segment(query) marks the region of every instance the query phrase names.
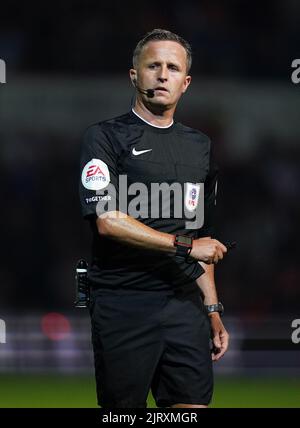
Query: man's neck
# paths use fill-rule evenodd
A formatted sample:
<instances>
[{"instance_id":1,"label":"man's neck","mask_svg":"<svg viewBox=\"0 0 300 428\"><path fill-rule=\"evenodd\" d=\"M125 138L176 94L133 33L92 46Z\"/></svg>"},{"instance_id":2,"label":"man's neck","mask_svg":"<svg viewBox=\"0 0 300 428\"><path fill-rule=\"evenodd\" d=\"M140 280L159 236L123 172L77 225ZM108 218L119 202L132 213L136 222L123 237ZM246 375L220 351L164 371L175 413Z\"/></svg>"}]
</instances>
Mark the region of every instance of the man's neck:
<instances>
[{"instance_id":1,"label":"man's neck","mask_svg":"<svg viewBox=\"0 0 300 428\"><path fill-rule=\"evenodd\" d=\"M142 104L138 102L137 101L133 109L133 110L136 114L147 122L155 126L162 127L167 127L172 125L173 121L173 114L174 110L173 109L169 110L167 110L159 114L155 114L153 113L149 110Z\"/></svg>"}]
</instances>

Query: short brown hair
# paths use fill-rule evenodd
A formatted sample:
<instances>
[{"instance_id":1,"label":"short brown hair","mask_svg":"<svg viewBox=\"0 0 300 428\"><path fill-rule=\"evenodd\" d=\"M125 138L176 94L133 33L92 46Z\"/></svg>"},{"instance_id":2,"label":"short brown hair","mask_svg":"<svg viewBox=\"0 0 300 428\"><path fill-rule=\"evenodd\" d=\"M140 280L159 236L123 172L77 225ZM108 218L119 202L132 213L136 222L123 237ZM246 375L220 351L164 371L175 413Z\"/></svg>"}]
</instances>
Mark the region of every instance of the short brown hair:
<instances>
[{"instance_id":1,"label":"short brown hair","mask_svg":"<svg viewBox=\"0 0 300 428\"><path fill-rule=\"evenodd\" d=\"M192 62L192 54L191 45L185 40L181 37L174 33L170 31L162 29L154 29L146 34L138 43L135 48L133 54L133 65L135 69L137 65L139 57L143 48L148 42L153 41L174 41L182 45L186 52L187 58L187 74L191 68Z\"/></svg>"}]
</instances>

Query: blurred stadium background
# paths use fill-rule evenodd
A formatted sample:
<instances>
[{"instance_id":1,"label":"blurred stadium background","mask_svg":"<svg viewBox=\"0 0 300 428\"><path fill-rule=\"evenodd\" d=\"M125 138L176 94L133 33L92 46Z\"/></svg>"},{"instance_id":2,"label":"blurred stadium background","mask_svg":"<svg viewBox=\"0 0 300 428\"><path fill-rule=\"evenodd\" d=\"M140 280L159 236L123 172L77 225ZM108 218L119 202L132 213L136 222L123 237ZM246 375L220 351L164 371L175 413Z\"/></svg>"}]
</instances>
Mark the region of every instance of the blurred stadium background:
<instances>
[{"instance_id":1,"label":"blurred stadium background","mask_svg":"<svg viewBox=\"0 0 300 428\"><path fill-rule=\"evenodd\" d=\"M112 0L108 3L72 1L39 3L9 1L1 5L0 24L0 56L7 64L7 83L0 86L0 164L2 181L0 318L6 323L6 342L0 344L0 407L96 407L88 316L84 310L74 310L74 265L81 256L89 259L90 231L81 219L77 191L79 147L83 130L90 124L128 111L133 93L127 73L130 66L132 49L145 32L158 27L177 32L191 42L194 52L193 83L178 109L177 120L206 132L214 141L221 172L218 197L218 227L220 240L237 240L238 248L216 268L219 296L226 308L225 322L232 337L231 349L215 367L216 385L213 407L300 407L300 346L291 342L292 321L300 318L300 274L298 232L300 213L299 191L300 183L300 86L291 82L292 60L300 57L300 4L297 0L275 1L173 1L163 7L155 0L147 6L135 0L125 4ZM153 401L149 395L148 407L154 407Z\"/></svg>"}]
</instances>

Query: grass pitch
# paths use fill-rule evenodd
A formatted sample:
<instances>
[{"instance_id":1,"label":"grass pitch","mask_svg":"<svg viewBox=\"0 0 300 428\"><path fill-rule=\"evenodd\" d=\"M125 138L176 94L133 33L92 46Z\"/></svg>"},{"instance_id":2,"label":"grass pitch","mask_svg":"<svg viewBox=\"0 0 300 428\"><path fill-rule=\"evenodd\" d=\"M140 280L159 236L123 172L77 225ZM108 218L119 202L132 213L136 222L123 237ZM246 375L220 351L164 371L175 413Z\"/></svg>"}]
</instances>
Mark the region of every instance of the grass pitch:
<instances>
[{"instance_id":1,"label":"grass pitch","mask_svg":"<svg viewBox=\"0 0 300 428\"><path fill-rule=\"evenodd\" d=\"M90 376L40 375L0 375L0 408L17 408L90 408L97 407L94 378ZM300 379L278 378L246 378L224 377L217 376L215 382L215 389L213 401L210 407L220 408L265 407L273 408L280 407L300 407ZM148 408L156 408L155 403L151 394L148 395Z\"/></svg>"}]
</instances>

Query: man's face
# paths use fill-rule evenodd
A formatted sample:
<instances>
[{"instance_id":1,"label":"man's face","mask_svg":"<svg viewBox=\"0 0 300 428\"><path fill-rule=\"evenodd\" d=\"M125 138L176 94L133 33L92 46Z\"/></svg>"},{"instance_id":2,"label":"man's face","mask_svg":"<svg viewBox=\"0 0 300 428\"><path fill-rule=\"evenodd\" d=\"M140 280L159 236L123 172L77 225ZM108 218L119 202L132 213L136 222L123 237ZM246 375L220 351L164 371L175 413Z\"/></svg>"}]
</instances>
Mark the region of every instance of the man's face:
<instances>
[{"instance_id":1,"label":"man's face","mask_svg":"<svg viewBox=\"0 0 300 428\"><path fill-rule=\"evenodd\" d=\"M142 89L155 89L153 98L149 98L145 95L137 94L146 104L150 104L167 108L175 107L181 95L185 92L191 81L191 77L186 75L187 69L187 58L185 48L178 43L173 41L151 41L145 45L139 57L139 61L137 66L137 70L131 69L130 72L131 78L137 79L137 85Z\"/></svg>"}]
</instances>

